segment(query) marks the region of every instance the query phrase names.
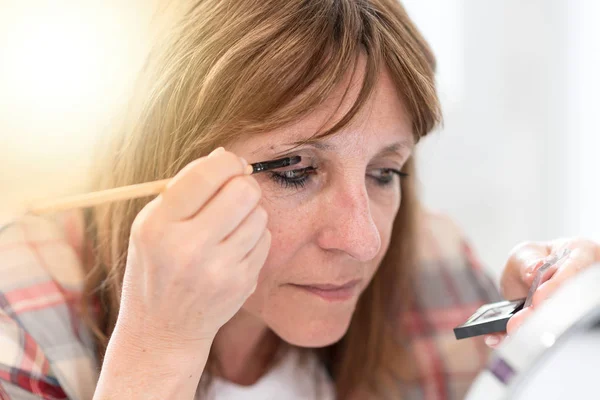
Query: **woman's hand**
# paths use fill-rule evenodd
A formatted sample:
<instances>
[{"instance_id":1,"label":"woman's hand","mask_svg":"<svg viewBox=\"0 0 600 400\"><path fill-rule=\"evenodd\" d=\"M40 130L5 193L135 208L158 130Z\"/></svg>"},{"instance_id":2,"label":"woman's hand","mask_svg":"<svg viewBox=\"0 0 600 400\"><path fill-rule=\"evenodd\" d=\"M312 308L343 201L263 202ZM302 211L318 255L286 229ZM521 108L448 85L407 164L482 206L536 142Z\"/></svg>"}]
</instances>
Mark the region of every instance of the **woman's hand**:
<instances>
[{"instance_id":1,"label":"woman's hand","mask_svg":"<svg viewBox=\"0 0 600 400\"><path fill-rule=\"evenodd\" d=\"M132 224L118 320L108 345L95 395L96 399L136 399L193 398L206 363L215 334L240 308L256 287L259 273L267 257L271 239L265 210L259 205L261 190L254 178L248 175L246 162L221 148L207 156L190 163L171 180L164 192L142 209Z\"/></svg>"},{"instance_id":2,"label":"woman's hand","mask_svg":"<svg viewBox=\"0 0 600 400\"><path fill-rule=\"evenodd\" d=\"M566 248L570 249L570 253L562 261L558 262L557 266L546 272L545 277L551 277L539 286L532 299L532 306L521 310L510 319L507 326L507 335L513 333L531 313L532 311L554 293L558 287L571 277L592 264L600 261L600 244L584 239L562 239L545 243L539 242L528 242L515 247L511 253L505 267L501 280L501 289L504 299L514 299L526 297L538 269L550 255L561 253ZM495 334L486 336L486 344L494 349L499 345L506 335Z\"/></svg>"},{"instance_id":3,"label":"woman's hand","mask_svg":"<svg viewBox=\"0 0 600 400\"><path fill-rule=\"evenodd\" d=\"M247 163L235 155L220 148L209 155L187 165L169 184L165 191L141 210L132 225L118 325L133 332L143 332L144 336L162 341L171 346L177 343L185 347L199 341L212 340L217 332L240 308L256 287L258 276L270 249L270 233L267 227L267 213L259 204L262 193L256 180L245 172Z\"/></svg>"}]
</instances>

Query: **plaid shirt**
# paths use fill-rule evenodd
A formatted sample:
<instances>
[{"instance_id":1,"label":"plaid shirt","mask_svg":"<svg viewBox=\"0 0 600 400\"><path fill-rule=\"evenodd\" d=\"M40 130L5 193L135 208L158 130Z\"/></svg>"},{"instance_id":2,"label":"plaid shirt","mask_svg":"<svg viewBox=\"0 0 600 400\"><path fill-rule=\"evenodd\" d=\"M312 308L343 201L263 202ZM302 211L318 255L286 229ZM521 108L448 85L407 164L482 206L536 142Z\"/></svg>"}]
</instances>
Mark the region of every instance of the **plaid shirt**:
<instances>
[{"instance_id":1,"label":"plaid shirt","mask_svg":"<svg viewBox=\"0 0 600 400\"><path fill-rule=\"evenodd\" d=\"M55 218L28 217L10 226L0 234L0 357L0 400L33 399L92 399L99 370L90 335L75 311L80 298L83 279L81 260L83 229L81 214L68 213ZM422 227L419 250L421 265L414 283L416 302L406 317L400 322L410 334L411 351L417 371L414 381L400 383L404 393L403 400L439 400L462 399L479 370L485 365L489 353L481 338L456 341L451 329L464 322L474 310L484 303L499 299L496 289L490 284L456 226L444 216L428 214Z\"/></svg>"}]
</instances>

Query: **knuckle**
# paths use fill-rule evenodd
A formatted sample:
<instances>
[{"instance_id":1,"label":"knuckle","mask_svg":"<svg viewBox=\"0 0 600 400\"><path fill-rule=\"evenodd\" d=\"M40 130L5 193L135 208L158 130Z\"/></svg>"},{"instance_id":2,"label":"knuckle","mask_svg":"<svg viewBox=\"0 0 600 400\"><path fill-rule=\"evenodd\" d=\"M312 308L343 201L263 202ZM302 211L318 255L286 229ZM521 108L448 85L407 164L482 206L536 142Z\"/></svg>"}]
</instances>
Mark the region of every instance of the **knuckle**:
<instances>
[{"instance_id":1,"label":"knuckle","mask_svg":"<svg viewBox=\"0 0 600 400\"><path fill-rule=\"evenodd\" d=\"M134 219L131 226L131 230L130 231L132 236L137 237L139 237L140 234L143 230L146 223L144 216L140 213L138 213L138 214Z\"/></svg>"},{"instance_id":2,"label":"knuckle","mask_svg":"<svg viewBox=\"0 0 600 400\"><path fill-rule=\"evenodd\" d=\"M262 250L261 257L263 260L267 258L270 251L272 240L272 236L271 234L268 230L264 236L263 246Z\"/></svg>"},{"instance_id":3,"label":"knuckle","mask_svg":"<svg viewBox=\"0 0 600 400\"><path fill-rule=\"evenodd\" d=\"M255 283L252 288L251 288L249 293L252 294L256 291L258 285L259 284Z\"/></svg>"},{"instance_id":4,"label":"knuckle","mask_svg":"<svg viewBox=\"0 0 600 400\"><path fill-rule=\"evenodd\" d=\"M256 179L252 176L245 176L246 179L250 181L252 185L256 188L259 193L262 193L262 190L260 185Z\"/></svg>"},{"instance_id":5,"label":"knuckle","mask_svg":"<svg viewBox=\"0 0 600 400\"><path fill-rule=\"evenodd\" d=\"M244 259L239 261L238 264L238 269L241 271L245 271L249 268L250 262L248 258L246 258ZM242 276L244 281L246 280L245 274L240 274L238 275Z\"/></svg>"},{"instance_id":6,"label":"knuckle","mask_svg":"<svg viewBox=\"0 0 600 400\"><path fill-rule=\"evenodd\" d=\"M253 189L257 199L261 197L262 195L262 191L260 186L254 177L248 176L247 176L243 178L250 184Z\"/></svg>"},{"instance_id":7,"label":"knuckle","mask_svg":"<svg viewBox=\"0 0 600 400\"><path fill-rule=\"evenodd\" d=\"M529 263L534 263L538 261L537 259L531 259L531 252L538 248L540 244L533 241L523 241L512 248L510 252L508 257L507 264L518 264L524 261L525 258Z\"/></svg>"},{"instance_id":8,"label":"knuckle","mask_svg":"<svg viewBox=\"0 0 600 400\"><path fill-rule=\"evenodd\" d=\"M261 194L259 189L249 180L242 177L237 177L232 182L234 194L241 202L246 203L251 203L255 202L260 198Z\"/></svg>"},{"instance_id":9,"label":"knuckle","mask_svg":"<svg viewBox=\"0 0 600 400\"><path fill-rule=\"evenodd\" d=\"M180 169L175 176L179 176L187 174L199 168L201 168L200 166L205 164L205 160L204 158L200 158L191 161Z\"/></svg>"},{"instance_id":10,"label":"knuckle","mask_svg":"<svg viewBox=\"0 0 600 400\"><path fill-rule=\"evenodd\" d=\"M268 221L268 214L266 210L262 206L258 206L255 211L255 217L258 222L259 225L263 228L265 227Z\"/></svg>"},{"instance_id":11,"label":"knuckle","mask_svg":"<svg viewBox=\"0 0 600 400\"><path fill-rule=\"evenodd\" d=\"M153 211L146 208L144 208L135 218L132 224L130 234L133 239L142 243L151 243L155 240L156 234L158 230L158 225L154 216Z\"/></svg>"},{"instance_id":12,"label":"knuckle","mask_svg":"<svg viewBox=\"0 0 600 400\"><path fill-rule=\"evenodd\" d=\"M192 161L189 165L189 173L193 175L193 178L198 186L212 188L223 185L229 179L239 174L241 167L241 163L238 157L234 154L230 152L225 152L225 153L218 155L213 159L200 159Z\"/></svg>"},{"instance_id":13,"label":"knuckle","mask_svg":"<svg viewBox=\"0 0 600 400\"><path fill-rule=\"evenodd\" d=\"M205 165L201 165L203 164L199 162L192 168L191 168L189 173L191 174L196 185L200 187L209 187L214 185L214 179L207 169Z\"/></svg>"},{"instance_id":14,"label":"knuckle","mask_svg":"<svg viewBox=\"0 0 600 400\"><path fill-rule=\"evenodd\" d=\"M228 174L239 174L243 173L243 166L240 158L234 153L229 151L225 151L225 152L221 154L217 157L215 159L219 166L219 170L223 171L227 171Z\"/></svg>"},{"instance_id":15,"label":"knuckle","mask_svg":"<svg viewBox=\"0 0 600 400\"><path fill-rule=\"evenodd\" d=\"M222 162L233 165L237 165L237 164L241 165L241 162L238 156L233 153L233 152L229 151L225 151L219 157Z\"/></svg>"},{"instance_id":16,"label":"knuckle","mask_svg":"<svg viewBox=\"0 0 600 400\"><path fill-rule=\"evenodd\" d=\"M514 254L516 254L526 249L528 249L536 246L537 245L536 242L530 241L523 241L515 246L512 251L511 253Z\"/></svg>"},{"instance_id":17,"label":"knuckle","mask_svg":"<svg viewBox=\"0 0 600 400\"><path fill-rule=\"evenodd\" d=\"M261 244L266 248L267 248L270 246L271 240L271 233L269 229L267 228L266 227L260 239Z\"/></svg>"},{"instance_id":18,"label":"knuckle","mask_svg":"<svg viewBox=\"0 0 600 400\"><path fill-rule=\"evenodd\" d=\"M196 159L191 161L186 165L185 165L181 171L183 173L187 172L189 170L193 170L202 169L205 167L207 160L206 158L198 158Z\"/></svg>"}]
</instances>

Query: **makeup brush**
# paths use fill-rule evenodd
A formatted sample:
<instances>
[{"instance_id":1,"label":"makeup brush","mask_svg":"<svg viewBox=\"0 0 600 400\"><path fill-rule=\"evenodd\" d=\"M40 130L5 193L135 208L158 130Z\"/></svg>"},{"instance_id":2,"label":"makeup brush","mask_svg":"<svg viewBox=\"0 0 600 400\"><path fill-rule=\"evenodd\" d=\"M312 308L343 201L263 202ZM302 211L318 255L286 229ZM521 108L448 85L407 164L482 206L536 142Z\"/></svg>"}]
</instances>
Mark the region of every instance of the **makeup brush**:
<instances>
[{"instance_id":1,"label":"makeup brush","mask_svg":"<svg viewBox=\"0 0 600 400\"><path fill-rule=\"evenodd\" d=\"M99 191L63 197L57 199L34 203L26 210L25 215L31 214L38 215L72 209L89 207L105 203L149 196L158 194L163 191L168 183L172 178L120 187ZM249 165L253 168L250 174L253 174L298 164L301 160L301 156L294 156L279 159L254 163ZM9 222L0 226L0 233L8 226L19 218L15 218Z\"/></svg>"}]
</instances>

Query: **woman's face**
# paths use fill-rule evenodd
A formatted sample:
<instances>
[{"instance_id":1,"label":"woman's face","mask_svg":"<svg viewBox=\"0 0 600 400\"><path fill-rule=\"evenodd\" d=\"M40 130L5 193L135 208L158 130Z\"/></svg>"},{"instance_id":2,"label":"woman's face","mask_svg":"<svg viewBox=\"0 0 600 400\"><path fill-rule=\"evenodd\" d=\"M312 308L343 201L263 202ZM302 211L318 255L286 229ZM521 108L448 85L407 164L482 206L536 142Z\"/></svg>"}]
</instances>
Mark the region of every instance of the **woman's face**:
<instances>
[{"instance_id":1,"label":"woman's face","mask_svg":"<svg viewBox=\"0 0 600 400\"><path fill-rule=\"evenodd\" d=\"M314 145L304 145L291 151L294 143L311 136L322 128L332 126L349 108L358 93L362 72L360 67L346 98L336 113L336 109L344 91L343 87L315 112L294 124L278 130L245 138L226 147L251 163L293 155L302 156L300 164L280 170L255 175L263 191L262 206L268 211L272 242L270 253L261 273L256 291L244 304L243 310L259 318L282 339L297 346L312 347L326 346L340 339L347 329L359 296L371 280L388 248L393 223L401 202L400 177L394 172L401 169L411 154L414 144L409 121L402 103L387 71L381 74L375 91L354 122L335 135L323 139Z\"/></svg>"}]
</instances>

